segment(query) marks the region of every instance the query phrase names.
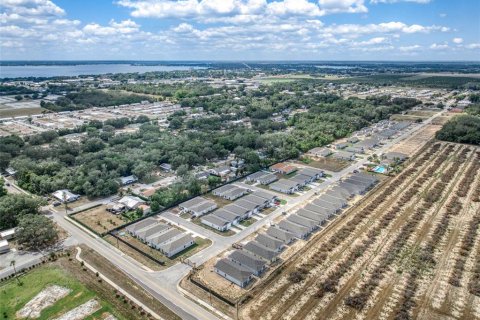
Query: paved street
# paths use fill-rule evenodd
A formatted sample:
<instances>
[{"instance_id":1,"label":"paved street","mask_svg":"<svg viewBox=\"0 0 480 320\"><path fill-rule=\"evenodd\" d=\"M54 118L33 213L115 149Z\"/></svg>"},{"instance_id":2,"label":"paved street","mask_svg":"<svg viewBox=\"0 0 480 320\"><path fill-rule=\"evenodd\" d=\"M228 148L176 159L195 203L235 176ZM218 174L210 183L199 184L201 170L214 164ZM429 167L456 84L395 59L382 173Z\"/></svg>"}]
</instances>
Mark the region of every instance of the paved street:
<instances>
[{"instance_id":1,"label":"paved street","mask_svg":"<svg viewBox=\"0 0 480 320\"><path fill-rule=\"evenodd\" d=\"M154 272L147 271L137 262L130 258L102 239L91 235L68 220L63 212L57 212L53 214L54 220L71 235L75 242L82 243L97 251L153 295L156 298L184 319L218 319L218 317L184 296L177 287L180 280L188 274L190 267L183 264L178 264L162 271ZM368 162L367 157L360 159L341 171L332 173L330 177L305 193L297 197L288 197L287 204L278 208L273 212L257 221L251 226L242 230L230 237L224 237L186 220L176 215L167 212L160 215L165 219L212 241L212 245L191 257L191 261L199 265L214 257L223 251L231 247L233 243L240 241L254 232L271 223L285 211L291 211L303 204L317 192L326 188L337 182L351 172L362 167ZM420 124L416 124L396 139L388 141L380 148L375 151L379 154L386 151L392 146L416 132L444 112L437 114ZM98 200L99 204L109 202L111 198ZM83 206L74 210L81 210ZM8 268L0 273L7 272ZM20 269L22 266L17 265Z\"/></svg>"}]
</instances>

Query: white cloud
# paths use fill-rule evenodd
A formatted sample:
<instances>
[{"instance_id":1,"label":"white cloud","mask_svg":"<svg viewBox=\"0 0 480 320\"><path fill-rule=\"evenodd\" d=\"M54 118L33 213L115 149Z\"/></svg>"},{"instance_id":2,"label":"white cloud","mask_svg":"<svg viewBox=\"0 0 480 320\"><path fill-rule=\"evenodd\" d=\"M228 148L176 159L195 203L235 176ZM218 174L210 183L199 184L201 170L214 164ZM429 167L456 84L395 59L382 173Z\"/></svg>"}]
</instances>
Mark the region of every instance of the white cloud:
<instances>
[{"instance_id":1,"label":"white cloud","mask_svg":"<svg viewBox=\"0 0 480 320\"><path fill-rule=\"evenodd\" d=\"M431 0L371 0L370 2L375 4L382 3L392 3L405 2L409 2L421 4L427 4L433 1Z\"/></svg>"},{"instance_id":2,"label":"white cloud","mask_svg":"<svg viewBox=\"0 0 480 320\"><path fill-rule=\"evenodd\" d=\"M472 43L464 46L467 48L468 49L480 49L480 43Z\"/></svg>"},{"instance_id":3,"label":"white cloud","mask_svg":"<svg viewBox=\"0 0 480 320\"><path fill-rule=\"evenodd\" d=\"M0 8L7 10L13 13L21 15L34 16L44 16L49 15L56 16L60 16L65 14L64 10L56 5L50 0L2 0L0 3Z\"/></svg>"},{"instance_id":4,"label":"white cloud","mask_svg":"<svg viewBox=\"0 0 480 320\"><path fill-rule=\"evenodd\" d=\"M409 46L400 46L398 49L403 52L407 52L418 51L416 50L423 48L419 45L411 45Z\"/></svg>"},{"instance_id":5,"label":"white cloud","mask_svg":"<svg viewBox=\"0 0 480 320\"><path fill-rule=\"evenodd\" d=\"M460 38L456 37L458 38L453 38L452 42L456 44L462 44L463 42L463 38Z\"/></svg>"},{"instance_id":6,"label":"white cloud","mask_svg":"<svg viewBox=\"0 0 480 320\"><path fill-rule=\"evenodd\" d=\"M444 50L449 48L448 44L444 43L445 44L441 44L433 43L430 47L430 49L437 50Z\"/></svg>"}]
</instances>

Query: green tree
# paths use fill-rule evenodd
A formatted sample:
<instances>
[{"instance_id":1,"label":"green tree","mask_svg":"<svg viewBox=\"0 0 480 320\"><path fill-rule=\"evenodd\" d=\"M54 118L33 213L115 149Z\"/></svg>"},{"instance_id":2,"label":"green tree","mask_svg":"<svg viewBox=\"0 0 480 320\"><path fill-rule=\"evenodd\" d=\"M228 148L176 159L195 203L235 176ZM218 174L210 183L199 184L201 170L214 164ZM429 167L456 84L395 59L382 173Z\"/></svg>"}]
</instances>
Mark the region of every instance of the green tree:
<instances>
[{"instance_id":1,"label":"green tree","mask_svg":"<svg viewBox=\"0 0 480 320\"><path fill-rule=\"evenodd\" d=\"M2 197L6 195L7 194L7 190L4 187L4 182L3 178L0 178L0 197Z\"/></svg>"},{"instance_id":2,"label":"green tree","mask_svg":"<svg viewBox=\"0 0 480 320\"><path fill-rule=\"evenodd\" d=\"M25 195L15 195L7 195L0 198L0 229L11 228L17 226L20 218L28 214L38 214L38 210L42 202L41 199Z\"/></svg>"},{"instance_id":3,"label":"green tree","mask_svg":"<svg viewBox=\"0 0 480 320\"><path fill-rule=\"evenodd\" d=\"M16 235L18 242L26 248L32 250L44 249L54 244L58 241L58 232L53 222L48 218L42 215L27 214L20 219L17 230Z\"/></svg>"}]
</instances>

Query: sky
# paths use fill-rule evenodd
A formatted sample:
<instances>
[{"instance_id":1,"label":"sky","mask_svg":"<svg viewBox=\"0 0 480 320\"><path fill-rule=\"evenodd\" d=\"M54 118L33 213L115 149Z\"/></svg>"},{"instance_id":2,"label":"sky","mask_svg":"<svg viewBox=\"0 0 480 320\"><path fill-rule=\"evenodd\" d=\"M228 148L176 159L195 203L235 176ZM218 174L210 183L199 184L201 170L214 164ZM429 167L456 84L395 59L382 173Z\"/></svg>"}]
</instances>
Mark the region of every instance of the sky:
<instances>
[{"instance_id":1,"label":"sky","mask_svg":"<svg viewBox=\"0 0 480 320\"><path fill-rule=\"evenodd\" d=\"M458 61L480 61L480 0L0 0L0 60L246 60L333 60Z\"/></svg>"}]
</instances>

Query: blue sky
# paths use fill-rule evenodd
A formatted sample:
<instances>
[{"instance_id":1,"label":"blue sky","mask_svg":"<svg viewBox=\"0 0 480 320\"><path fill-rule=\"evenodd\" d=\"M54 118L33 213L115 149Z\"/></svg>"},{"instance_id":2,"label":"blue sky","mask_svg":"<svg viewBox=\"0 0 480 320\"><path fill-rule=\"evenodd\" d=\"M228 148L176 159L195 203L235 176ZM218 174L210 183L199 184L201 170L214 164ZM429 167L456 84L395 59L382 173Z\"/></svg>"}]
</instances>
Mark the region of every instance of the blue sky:
<instances>
[{"instance_id":1,"label":"blue sky","mask_svg":"<svg viewBox=\"0 0 480 320\"><path fill-rule=\"evenodd\" d=\"M122 59L145 60L393 60L480 60L480 0L217 0L0 0L0 60L37 60Z\"/></svg>"}]
</instances>

